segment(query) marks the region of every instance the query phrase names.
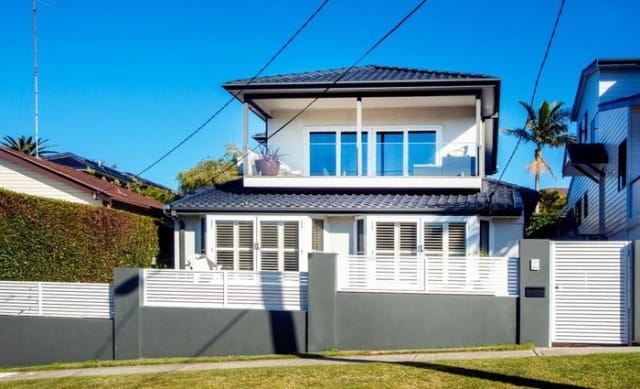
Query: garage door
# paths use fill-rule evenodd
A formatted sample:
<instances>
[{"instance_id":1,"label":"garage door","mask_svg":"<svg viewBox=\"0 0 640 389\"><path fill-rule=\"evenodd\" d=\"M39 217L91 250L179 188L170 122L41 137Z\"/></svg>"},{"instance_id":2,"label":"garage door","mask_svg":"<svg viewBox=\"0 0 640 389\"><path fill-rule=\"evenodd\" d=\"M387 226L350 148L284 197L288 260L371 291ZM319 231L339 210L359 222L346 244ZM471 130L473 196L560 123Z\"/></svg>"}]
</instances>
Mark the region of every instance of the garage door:
<instances>
[{"instance_id":1,"label":"garage door","mask_svg":"<svg viewBox=\"0 0 640 389\"><path fill-rule=\"evenodd\" d=\"M571 344L629 344L629 273L630 241L591 241L559 242L552 242L553 271L551 278L552 315L551 320L552 342Z\"/></svg>"}]
</instances>

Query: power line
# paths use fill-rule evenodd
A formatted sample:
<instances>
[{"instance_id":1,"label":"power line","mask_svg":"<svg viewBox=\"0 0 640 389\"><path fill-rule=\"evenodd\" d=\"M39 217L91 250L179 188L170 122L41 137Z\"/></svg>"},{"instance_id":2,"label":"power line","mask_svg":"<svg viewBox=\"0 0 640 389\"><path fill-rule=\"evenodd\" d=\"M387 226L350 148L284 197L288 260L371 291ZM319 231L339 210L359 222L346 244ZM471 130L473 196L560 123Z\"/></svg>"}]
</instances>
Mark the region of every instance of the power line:
<instances>
[{"instance_id":1,"label":"power line","mask_svg":"<svg viewBox=\"0 0 640 389\"><path fill-rule=\"evenodd\" d=\"M151 164L139 172L137 175L141 175L159 163L180 147L204 128L216 117L233 102L236 97L242 93L245 89L242 89L237 92L228 100L214 113L199 126L186 137ZM247 86L253 82L256 78L260 76L265 69L274 62L277 57L281 54L318 14L330 0L324 0L320 5L306 20L296 31L265 64L260 69L248 82Z\"/></svg>"},{"instance_id":2,"label":"power line","mask_svg":"<svg viewBox=\"0 0 640 389\"><path fill-rule=\"evenodd\" d=\"M353 64L341 72L336 79L309 103L281 126L267 137L267 141L285 128L294 121L314 104L319 98L323 96L349 72L355 67L390 36L422 7L429 0L422 0L398 22L361 55ZM226 172L235 166L235 162L232 162L213 176L213 182L218 177ZM248 155L248 151L241 155L239 159L243 159ZM255 151L260 145L252 148L251 151Z\"/></svg>"},{"instance_id":3,"label":"power line","mask_svg":"<svg viewBox=\"0 0 640 389\"><path fill-rule=\"evenodd\" d=\"M554 24L550 37L547 43L546 49L539 67L535 81L529 105L532 106L535 99L540 78L551 48L559 22L561 17L565 2L565 0L561 0L561 1ZM512 160L519 146L522 141L522 138L518 138L518 140L507 162L498 179L498 181L501 181L503 176ZM528 115L524 122L523 128L525 128L528 121Z\"/></svg>"}]
</instances>

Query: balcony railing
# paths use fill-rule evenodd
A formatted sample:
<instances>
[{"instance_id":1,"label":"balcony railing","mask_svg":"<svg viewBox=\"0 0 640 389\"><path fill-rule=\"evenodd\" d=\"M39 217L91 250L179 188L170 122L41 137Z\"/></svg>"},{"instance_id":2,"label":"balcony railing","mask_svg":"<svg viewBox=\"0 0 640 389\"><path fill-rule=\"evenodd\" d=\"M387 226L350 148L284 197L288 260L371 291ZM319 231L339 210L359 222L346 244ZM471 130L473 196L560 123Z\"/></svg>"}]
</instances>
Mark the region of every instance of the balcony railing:
<instances>
[{"instance_id":1,"label":"balcony railing","mask_svg":"<svg viewBox=\"0 0 640 389\"><path fill-rule=\"evenodd\" d=\"M479 168L477 145L472 143L459 143L439 144L432 143L428 144L392 144L378 145L372 150L363 145L364 150L361 154L362 161L358 167L355 148L323 144L314 145L317 149L311 149L305 161L298 149L293 154L283 151L284 155L278 168L266 169L259 153L249 153L243 163L249 166L242 166L245 177L273 176L284 177L407 177L447 176L451 177L478 176Z\"/></svg>"}]
</instances>

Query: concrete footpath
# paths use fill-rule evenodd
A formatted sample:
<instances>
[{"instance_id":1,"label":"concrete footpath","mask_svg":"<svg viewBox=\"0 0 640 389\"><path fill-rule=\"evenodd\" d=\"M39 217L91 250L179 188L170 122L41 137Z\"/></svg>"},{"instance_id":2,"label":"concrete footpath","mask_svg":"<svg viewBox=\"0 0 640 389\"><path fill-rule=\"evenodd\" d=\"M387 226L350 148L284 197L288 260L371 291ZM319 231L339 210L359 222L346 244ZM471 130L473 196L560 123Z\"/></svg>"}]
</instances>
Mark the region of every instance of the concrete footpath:
<instances>
[{"instance_id":1,"label":"concrete footpath","mask_svg":"<svg viewBox=\"0 0 640 389\"><path fill-rule=\"evenodd\" d=\"M0 382L54 378L143 374L229 369L272 367L282 367L349 364L356 363L373 363L377 362L386 363L425 362L444 360L487 359L581 355L604 353L631 353L640 352L640 347L564 347L560 348L538 348L530 350L434 353L426 354L402 354L370 355L343 357L333 357L313 356L284 359L272 359L244 361L195 363L108 367L58 370L26 372L0 372Z\"/></svg>"}]
</instances>

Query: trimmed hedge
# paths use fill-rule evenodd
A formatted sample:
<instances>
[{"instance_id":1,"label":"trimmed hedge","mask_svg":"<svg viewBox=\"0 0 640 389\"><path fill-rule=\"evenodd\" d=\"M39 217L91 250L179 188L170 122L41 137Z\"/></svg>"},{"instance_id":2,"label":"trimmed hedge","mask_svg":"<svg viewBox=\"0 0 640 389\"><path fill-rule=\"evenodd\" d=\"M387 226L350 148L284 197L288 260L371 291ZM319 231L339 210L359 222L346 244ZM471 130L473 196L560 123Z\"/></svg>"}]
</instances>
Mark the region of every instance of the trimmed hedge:
<instances>
[{"instance_id":1,"label":"trimmed hedge","mask_svg":"<svg viewBox=\"0 0 640 389\"><path fill-rule=\"evenodd\" d=\"M150 267L153 258L158 252L158 240L155 219L112 209L30 196L0 189L0 280L76 282L112 282L114 267Z\"/></svg>"}]
</instances>

